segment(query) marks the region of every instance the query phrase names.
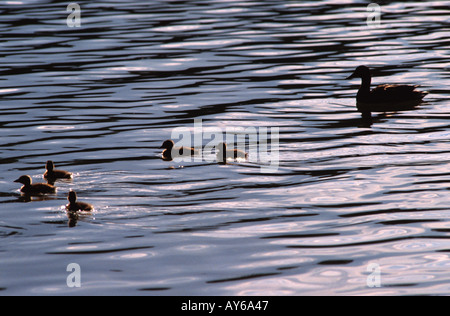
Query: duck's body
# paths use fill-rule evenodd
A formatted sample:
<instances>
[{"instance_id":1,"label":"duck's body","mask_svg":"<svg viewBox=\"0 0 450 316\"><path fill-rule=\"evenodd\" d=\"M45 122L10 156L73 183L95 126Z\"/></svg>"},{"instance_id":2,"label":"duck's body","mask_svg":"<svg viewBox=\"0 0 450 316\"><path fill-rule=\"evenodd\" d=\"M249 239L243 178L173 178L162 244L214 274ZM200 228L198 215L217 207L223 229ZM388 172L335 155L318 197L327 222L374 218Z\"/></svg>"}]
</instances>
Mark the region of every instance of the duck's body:
<instances>
[{"instance_id":1,"label":"duck's body","mask_svg":"<svg viewBox=\"0 0 450 316\"><path fill-rule=\"evenodd\" d=\"M228 158L229 159L247 159L249 155L245 152L241 150L237 149L228 149L226 143L220 143L218 147L217 158L217 162L222 164L226 164Z\"/></svg>"},{"instance_id":2,"label":"duck's body","mask_svg":"<svg viewBox=\"0 0 450 316\"><path fill-rule=\"evenodd\" d=\"M59 179L71 179L73 178L73 174L69 172L62 170L56 170L53 161L47 161L46 166L46 171L44 174L44 178L50 181L53 181Z\"/></svg>"},{"instance_id":3,"label":"duck's body","mask_svg":"<svg viewBox=\"0 0 450 316\"><path fill-rule=\"evenodd\" d=\"M365 66L359 66L348 79L357 78L362 78L362 83L356 96L358 109L363 112L382 112L395 110L418 105L428 93L416 89L420 86L414 85L400 85L384 84L371 89L371 73L369 68Z\"/></svg>"},{"instance_id":4,"label":"duck's body","mask_svg":"<svg viewBox=\"0 0 450 316\"><path fill-rule=\"evenodd\" d=\"M77 202L77 196L76 192L72 191L70 191L68 197L69 204L66 205L66 210L72 212L76 212L80 211L85 212L92 212L94 209L93 205L92 205L88 203L81 202Z\"/></svg>"},{"instance_id":5,"label":"duck's body","mask_svg":"<svg viewBox=\"0 0 450 316\"><path fill-rule=\"evenodd\" d=\"M162 154L163 159L166 160L173 160L174 158L188 156L193 156L198 154L198 150L194 148L188 147L175 147L174 141L170 140L166 140L159 149L165 149Z\"/></svg>"},{"instance_id":6,"label":"duck's body","mask_svg":"<svg viewBox=\"0 0 450 316\"><path fill-rule=\"evenodd\" d=\"M28 195L37 195L52 194L56 193L56 189L57 188L52 185L43 183L32 184L32 180L30 176L25 175L23 176L13 182L24 184L23 185L21 189L21 192Z\"/></svg>"}]
</instances>

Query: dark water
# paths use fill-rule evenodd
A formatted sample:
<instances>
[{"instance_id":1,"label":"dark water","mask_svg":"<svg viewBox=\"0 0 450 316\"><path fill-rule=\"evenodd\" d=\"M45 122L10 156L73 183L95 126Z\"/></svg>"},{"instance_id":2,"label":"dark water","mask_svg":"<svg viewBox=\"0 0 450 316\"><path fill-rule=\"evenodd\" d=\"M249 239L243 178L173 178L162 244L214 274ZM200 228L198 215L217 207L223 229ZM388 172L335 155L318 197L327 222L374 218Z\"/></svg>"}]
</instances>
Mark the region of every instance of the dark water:
<instances>
[{"instance_id":1,"label":"dark water","mask_svg":"<svg viewBox=\"0 0 450 316\"><path fill-rule=\"evenodd\" d=\"M368 1L132 1L77 1L81 8L81 28L67 27L66 1L3 1L0 5L0 283L0 295L108 294L147 295L371 295L450 294L450 196L450 92L450 1L392 3L382 5L381 25L377 29L366 26ZM193 130L195 119L201 119L204 127L223 131L226 127L279 127L279 167L276 173L262 172L259 162L249 161L222 165L198 161L182 163L162 161L158 147L178 126ZM355 96L359 81L344 79L361 63L374 68L374 84L391 83L421 84L429 93L424 104L411 111L375 114L370 125L355 111ZM26 173L41 182L46 160L53 159L59 168L76 173L73 181L57 182L58 193L43 200L28 201L21 197L15 179ZM68 190L76 190L81 200L95 204L95 214L80 216L75 227L70 227L64 207ZM73 262L81 267L81 288L68 288L66 267ZM369 282L374 264L379 270L378 288Z\"/></svg>"}]
</instances>

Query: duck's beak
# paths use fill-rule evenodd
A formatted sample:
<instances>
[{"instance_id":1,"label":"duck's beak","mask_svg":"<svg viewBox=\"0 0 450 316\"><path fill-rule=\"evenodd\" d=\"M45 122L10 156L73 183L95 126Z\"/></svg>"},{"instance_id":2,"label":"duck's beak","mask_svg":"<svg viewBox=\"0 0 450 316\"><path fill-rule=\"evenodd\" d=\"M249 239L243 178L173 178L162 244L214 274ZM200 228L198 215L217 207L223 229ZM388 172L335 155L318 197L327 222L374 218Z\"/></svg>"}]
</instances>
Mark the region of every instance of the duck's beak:
<instances>
[{"instance_id":1,"label":"duck's beak","mask_svg":"<svg viewBox=\"0 0 450 316\"><path fill-rule=\"evenodd\" d=\"M355 74L354 73L347 78L345 79L348 80L355 78Z\"/></svg>"},{"instance_id":2,"label":"duck's beak","mask_svg":"<svg viewBox=\"0 0 450 316\"><path fill-rule=\"evenodd\" d=\"M21 179L18 179L13 182L17 183L21 183L20 182L19 180Z\"/></svg>"}]
</instances>

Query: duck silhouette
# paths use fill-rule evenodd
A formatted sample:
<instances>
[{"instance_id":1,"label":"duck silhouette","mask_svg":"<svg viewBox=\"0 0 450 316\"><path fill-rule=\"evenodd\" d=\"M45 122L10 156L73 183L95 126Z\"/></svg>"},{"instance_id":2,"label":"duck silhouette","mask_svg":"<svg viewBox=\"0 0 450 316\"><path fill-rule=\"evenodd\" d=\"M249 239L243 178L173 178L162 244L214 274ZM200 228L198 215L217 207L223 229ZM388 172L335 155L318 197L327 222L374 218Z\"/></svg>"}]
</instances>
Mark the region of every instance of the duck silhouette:
<instances>
[{"instance_id":1,"label":"duck silhouette","mask_svg":"<svg viewBox=\"0 0 450 316\"><path fill-rule=\"evenodd\" d=\"M71 179L73 178L73 174L69 172L63 170L59 170L55 169L55 166L53 161L49 160L46 164L46 171L43 176L50 184L54 183L57 179Z\"/></svg>"},{"instance_id":2,"label":"duck silhouette","mask_svg":"<svg viewBox=\"0 0 450 316\"><path fill-rule=\"evenodd\" d=\"M362 82L356 97L358 111L362 113L365 116L371 116L371 112L386 112L412 109L421 103L423 99L429 92L417 90L418 85L407 85L387 84L379 85L372 89L371 88L372 75L370 69L366 66L360 66L346 79L361 78Z\"/></svg>"},{"instance_id":3,"label":"duck silhouette","mask_svg":"<svg viewBox=\"0 0 450 316\"><path fill-rule=\"evenodd\" d=\"M162 156L163 160L170 161L177 157L198 155L198 150L195 149L190 147L176 147L174 142L172 141L174 140L166 140L159 149L165 149L162 154Z\"/></svg>"},{"instance_id":4,"label":"duck silhouette","mask_svg":"<svg viewBox=\"0 0 450 316\"><path fill-rule=\"evenodd\" d=\"M71 190L68 195L68 198L69 204L66 205L66 210L72 212L76 212L80 211L85 212L92 212L94 209L93 205L83 202L78 202L77 200L77 196L76 192Z\"/></svg>"},{"instance_id":5,"label":"duck silhouette","mask_svg":"<svg viewBox=\"0 0 450 316\"><path fill-rule=\"evenodd\" d=\"M52 185L43 183L40 183L32 184L32 179L29 175L26 175L22 176L18 179L13 182L24 184L23 185L21 189L21 192L27 195L39 195L52 194L56 193L56 187Z\"/></svg>"},{"instance_id":6,"label":"duck silhouette","mask_svg":"<svg viewBox=\"0 0 450 316\"><path fill-rule=\"evenodd\" d=\"M247 159L249 155L245 152L241 150L237 149L228 149L227 147L227 143L223 142L218 145L217 160L218 164L225 164L227 163L227 159Z\"/></svg>"}]
</instances>

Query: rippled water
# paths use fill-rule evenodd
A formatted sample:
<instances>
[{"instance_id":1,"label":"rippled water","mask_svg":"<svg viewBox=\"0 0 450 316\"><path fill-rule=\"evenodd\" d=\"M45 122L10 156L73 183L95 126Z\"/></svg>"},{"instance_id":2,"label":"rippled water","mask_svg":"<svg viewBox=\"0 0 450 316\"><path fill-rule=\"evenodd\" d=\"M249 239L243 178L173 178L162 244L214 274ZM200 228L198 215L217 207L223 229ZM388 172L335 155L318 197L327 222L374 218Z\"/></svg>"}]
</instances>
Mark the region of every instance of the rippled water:
<instances>
[{"instance_id":1,"label":"rippled water","mask_svg":"<svg viewBox=\"0 0 450 316\"><path fill-rule=\"evenodd\" d=\"M65 1L5 1L0 4L0 134L0 288L3 295L25 294L238 295L373 295L450 294L450 223L449 219L450 109L450 1L383 3L380 28L367 27L367 1L242 1L226 0L170 1L77 1L81 7L81 28L68 28ZM258 162L238 162L226 165L196 161L183 163L162 161L159 146L177 127L194 128L194 119L202 119L205 128L222 129L229 127L279 127L280 163L277 173L262 172ZM374 84L391 83L421 84L429 93L424 104L411 111L375 114L371 123L363 120L354 106L358 80L344 80L361 63L373 67ZM45 199L23 199L14 180L23 174L30 174L35 182L41 181L46 161L52 159L58 167L76 173L73 181L57 181L58 193ZM95 204L94 215L82 215L72 228L64 208L68 190L77 190L80 199ZM81 266L81 288L69 288L66 282L70 262ZM379 287L369 287L374 265L380 269Z\"/></svg>"}]
</instances>

